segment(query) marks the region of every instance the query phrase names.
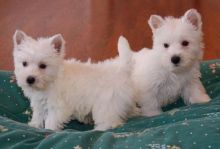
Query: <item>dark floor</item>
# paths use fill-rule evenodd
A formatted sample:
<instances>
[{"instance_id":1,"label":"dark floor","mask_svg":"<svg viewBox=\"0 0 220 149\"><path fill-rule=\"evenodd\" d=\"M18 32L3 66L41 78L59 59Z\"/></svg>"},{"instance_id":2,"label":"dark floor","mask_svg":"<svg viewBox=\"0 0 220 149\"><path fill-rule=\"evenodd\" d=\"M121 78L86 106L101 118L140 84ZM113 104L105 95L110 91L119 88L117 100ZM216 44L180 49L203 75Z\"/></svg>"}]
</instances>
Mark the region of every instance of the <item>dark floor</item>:
<instances>
[{"instance_id":1,"label":"dark floor","mask_svg":"<svg viewBox=\"0 0 220 149\"><path fill-rule=\"evenodd\" d=\"M133 49L138 50L144 46L151 47L152 42L151 37L152 34L147 23L148 18L152 14L159 14L163 16L171 15L176 16L181 16L188 8L196 8L202 14L204 27L205 39L205 59L220 58L220 49L218 44L220 44L220 0L136 0L34 0L0 0L0 69L5 69L9 70L13 69L12 50L13 46L12 41L12 36L15 30L19 29L23 30L30 35L34 37L45 36L49 36L58 33L62 33L66 41L67 53L67 57L74 57L83 60L85 60L90 57L95 61L104 59L115 56L118 53L116 49L118 36L122 34L127 37L130 42Z\"/></svg>"}]
</instances>

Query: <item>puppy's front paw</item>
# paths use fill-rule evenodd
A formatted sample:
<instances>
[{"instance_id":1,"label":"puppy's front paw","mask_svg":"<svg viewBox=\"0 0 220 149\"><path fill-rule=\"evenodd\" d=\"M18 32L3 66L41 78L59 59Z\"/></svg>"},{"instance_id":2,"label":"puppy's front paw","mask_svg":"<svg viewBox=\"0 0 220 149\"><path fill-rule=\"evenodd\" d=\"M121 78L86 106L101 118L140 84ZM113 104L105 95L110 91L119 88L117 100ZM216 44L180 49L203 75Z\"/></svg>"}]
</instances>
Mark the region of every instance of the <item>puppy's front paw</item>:
<instances>
[{"instance_id":1,"label":"puppy's front paw","mask_svg":"<svg viewBox=\"0 0 220 149\"><path fill-rule=\"evenodd\" d=\"M31 120L28 124L29 126L37 128L43 128L43 124L41 122L37 121L35 121Z\"/></svg>"},{"instance_id":2,"label":"puppy's front paw","mask_svg":"<svg viewBox=\"0 0 220 149\"><path fill-rule=\"evenodd\" d=\"M203 103L210 102L211 100L211 98L206 94L205 94L201 97L201 101L200 99L201 103Z\"/></svg>"},{"instance_id":3,"label":"puppy's front paw","mask_svg":"<svg viewBox=\"0 0 220 149\"><path fill-rule=\"evenodd\" d=\"M46 119L45 124L45 129L49 129L52 130L57 131L63 128L63 126L54 119Z\"/></svg>"},{"instance_id":4,"label":"puppy's front paw","mask_svg":"<svg viewBox=\"0 0 220 149\"><path fill-rule=\"evenodd\" d=\"M61 129L56 125L45 125L45 129L54 130L55 131L59 131Z\"/></svg>"},{"instance_id":5,"label":"puppy's front paw","mask_svg":"<svg viewBox=\"0 0 220 149\"><path fill-rule=\"evenodd\" d=\"M206 103L210 101L212 99L206 94L204 94L196 98L191 97L190 100L190 104L201 103Z\"/></svg>"}]
</instances>

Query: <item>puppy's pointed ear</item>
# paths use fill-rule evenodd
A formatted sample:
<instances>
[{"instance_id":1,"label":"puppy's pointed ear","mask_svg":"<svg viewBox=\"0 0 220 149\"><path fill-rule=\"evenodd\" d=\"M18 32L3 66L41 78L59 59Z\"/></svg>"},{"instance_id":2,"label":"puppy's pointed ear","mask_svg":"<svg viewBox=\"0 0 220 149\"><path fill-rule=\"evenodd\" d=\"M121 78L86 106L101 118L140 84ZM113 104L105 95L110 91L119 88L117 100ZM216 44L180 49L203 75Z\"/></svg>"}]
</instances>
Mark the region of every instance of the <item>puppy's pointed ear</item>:
<instances>
[{"instance_id":1,"label":"puppy's pointed ear","mask_svg":"<svg viewBox=\"0 0 220 149\"><path fill-rule=\"evenodd\" d=\"M15 46L20 45L21 44L23 40L26 40L24 39L28 37L27 36L24 32L20 30L16 30L13 36L14 47Z\"/></svg>"},{"instance_id":2,"label":"puppy's pointed ear","mask_svg":"<svg viewBox=\"0 0 220 149\"><path fill-rule=\"evenodd\" d=\"M151 15L149 20L148 21L149 26L151 27L152 31L154 31L162 26L164 21L162 17L158 15Z\"/></svg>"},{"instance_id":3,"label":"puppy's pointed ear","mask_svg":"<svg viewBox=\"0 0 220 149\"><path fill-rule=\"evenodd\" d=\"M189 23L194 26L196 30L201 29L202 25L201 16L197 11L198 10L192 9L188 9L190 10L186 11L183 17L183 20Z\"/></svg>"},{"instance_id":4,"label":"puppy's pointed ear","mask_svg":"<svg viewBox=\"0 0 220 149\"><path fill-rule=\"evenodd\" d=\"M56 51L56 52L60 54L64 49L65 45L65 41L61 34L57 34L51 37L51 43L53 47Z\"/></svg>"}]
</instances>

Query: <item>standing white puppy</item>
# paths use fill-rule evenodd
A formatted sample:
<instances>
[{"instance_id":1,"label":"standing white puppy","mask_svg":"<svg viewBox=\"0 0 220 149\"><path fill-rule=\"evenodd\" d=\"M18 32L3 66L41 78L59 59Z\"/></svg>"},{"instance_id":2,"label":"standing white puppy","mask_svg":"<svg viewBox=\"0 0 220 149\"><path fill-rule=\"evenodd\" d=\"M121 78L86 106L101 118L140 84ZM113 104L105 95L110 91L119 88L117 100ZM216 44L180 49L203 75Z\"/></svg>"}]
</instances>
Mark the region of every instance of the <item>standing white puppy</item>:
<instances>
[{"instance_id":1,"label":"standing white puppy","mask_svg":"<svg viewBox=\"0 0 220 149\"><path fill-rule=\"evenodd\" d=\"M132 99L134 94L130 78L130 67L131 55L123 50L119 51L119 57L112 60L108 60L95 64L91 64L90 62L84 63L77 61L74 59L68 60L64 60L64 40L60 33L49 38L40 38L36 40L28 36L23 31L16 31L13 38L14 40L14 57L15 73L18 85L21 87L25 94L30 100L31 105L33 112L33 116L28 125L39 128L45 128L55 130L63 129L63 125L72 119L75 119L88 124L91 114L94 121L96 130L104 130L116 127L123 123L135 108L135 104Z\"/></svg>"},{"instance_id":2,"label":"standing white puppy","mask_svg":"<svg viewBox=\"0 0 220 149\"><path fill-rule=\"evenodd\" d=\"M163 19L163 18L157 15L152 15L148 22L153 32L153 46L152 50L145 48L138 52L134 53L133 60L135 63L132 76L137 92L137 96L136 98L141 107L142 114L148 116L153 116L161 113L161 107L173 102L180 96L183 98L186 104L202 103L210 101L209 97L206 93L204 88L200 80L201 75L200 72L200 61L203 57L202 28L201 15L194 9L190 9L180 18L167 17ZM123 48L131 49L125 38Z\"/></svg>"}]
</instances>

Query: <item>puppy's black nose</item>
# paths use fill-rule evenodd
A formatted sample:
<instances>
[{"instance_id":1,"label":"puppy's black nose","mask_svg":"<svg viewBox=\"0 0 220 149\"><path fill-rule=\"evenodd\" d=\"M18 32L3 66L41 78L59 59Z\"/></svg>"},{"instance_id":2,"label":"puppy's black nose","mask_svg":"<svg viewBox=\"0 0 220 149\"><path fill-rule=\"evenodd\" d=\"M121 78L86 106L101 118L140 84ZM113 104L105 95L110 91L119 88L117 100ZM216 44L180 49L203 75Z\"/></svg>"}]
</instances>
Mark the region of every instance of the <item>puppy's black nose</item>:
<instances>
[{"instance_id":1,"label":"puppy's black nose","mask_svg":"<svg viewBox=\"0 0 220 149\"><path fill-rule=\"evenodd\" d=\"M171 58L171 62L176 65L180 62L181 58L178 56L172 56Z\"/></svg>"},{"instance_id":2,"label":"puppy's black nose","mask_svg":"<svg viewBox=\"0 0 220 149\"><path fill-rule=\"evenodd\" d=\"M27 81L27 83L31 85L32 84L35 82L35 78L31 76L29 76L26 81Z\"/></svg>"}]
</instances>

